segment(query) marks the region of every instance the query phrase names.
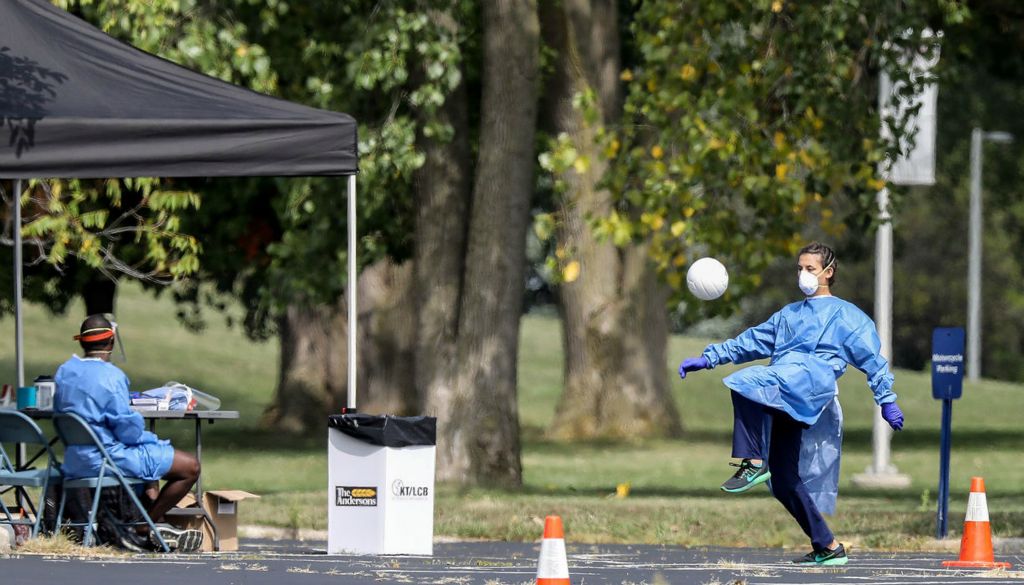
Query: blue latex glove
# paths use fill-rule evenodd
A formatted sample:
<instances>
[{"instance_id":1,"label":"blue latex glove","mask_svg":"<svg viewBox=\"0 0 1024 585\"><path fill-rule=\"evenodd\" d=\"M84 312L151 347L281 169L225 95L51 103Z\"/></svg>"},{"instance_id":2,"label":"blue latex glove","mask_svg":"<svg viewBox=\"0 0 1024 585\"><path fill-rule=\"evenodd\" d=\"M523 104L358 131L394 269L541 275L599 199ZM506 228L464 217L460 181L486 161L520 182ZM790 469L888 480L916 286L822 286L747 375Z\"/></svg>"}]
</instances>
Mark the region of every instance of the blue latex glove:
<instances>
[{"instance_id":1,"label":"blue latex glove","mask_svg":"<svg viewBox=\"0 0 1024 585\"><path fill-rule=\"evenodd\" d=\"M686 373L709 368L710 367L710 363L707 358L702 356L698 357L684 359L679 368L678 372L681 379L686 379Z\"/></svg>"},{"instance_id":2,"label":"blue latex glove","mask_svg":"<svg viewBox=\"0 0 1024 585\"><path fill-rule=\"evenodd\" d=\"M904 417L902 411L895 402L881 404L881 414L884 420L891 426L893 430L898 431L902 430L904 422Z\"/></svg>"}]
</instances>

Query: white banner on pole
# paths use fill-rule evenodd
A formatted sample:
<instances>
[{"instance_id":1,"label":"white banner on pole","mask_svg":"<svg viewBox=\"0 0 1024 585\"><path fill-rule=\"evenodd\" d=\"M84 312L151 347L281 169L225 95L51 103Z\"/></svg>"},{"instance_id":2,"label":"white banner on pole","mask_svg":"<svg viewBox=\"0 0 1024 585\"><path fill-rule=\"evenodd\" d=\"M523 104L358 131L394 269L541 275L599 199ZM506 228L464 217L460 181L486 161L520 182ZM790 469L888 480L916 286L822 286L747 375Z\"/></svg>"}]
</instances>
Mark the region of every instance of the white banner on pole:
<instances>
[{"instance_id":1,"label":"white banner on pole","mask_svg":"<svg viewBox=\"0 0 1024 585\"><path fill-rule=\"evenodd\" d=\"M901 157L891 162L884 174L889 183L900 185L934 185L935 178L936 110L938 89L937 84L931 83L924 86L923 90L914 96L898 98L894 106L891 99L882 101L882 120L898 113L897 119L903 117L904 113L919 106L916 113L909 116L907 127L911 135L900 140ZM903 66L909 66L915 77L928 74L938 63L939 53L937 47L932 54L915 53L912 60ZM894 96L902 90L901 84L895 84L883 70L880 80L880 96ZM881 132L883 138L891 139L892 135L887 125L883 124ZM927 28L921 35L922 39L931 39L935 34ZM910 148L911 137L914 139L914 147Z\"/></svg>"}]
</instances>

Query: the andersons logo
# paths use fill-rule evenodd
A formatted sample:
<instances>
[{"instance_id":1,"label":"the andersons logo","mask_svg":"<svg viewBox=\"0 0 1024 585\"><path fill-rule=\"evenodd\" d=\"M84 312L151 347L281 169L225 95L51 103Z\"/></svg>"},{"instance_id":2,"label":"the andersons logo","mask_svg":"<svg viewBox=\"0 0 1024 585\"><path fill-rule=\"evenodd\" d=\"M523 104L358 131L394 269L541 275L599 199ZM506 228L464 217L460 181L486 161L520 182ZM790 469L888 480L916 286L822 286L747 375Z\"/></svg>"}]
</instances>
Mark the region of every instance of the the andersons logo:
<instances>
[{"instance_id":1,"label":"the andersons logo","mask_svg":"<svg viewBox=\"0 0 1024 585\"><path fill-rule=\"evenodd\" d=\"M423 486L405 485L401 479L398 479L393 482L391 487L392 493L395 497L406 498L425 498L429 496L429 487Z\"/></svg>"},{"instance_id":2,"label":"the andersons logo","mask_svg":"<svg viewBox=\"0 0 1024 585\"><path fill-rule=\"evenodd\" d=\"M335 491L335 506L359 506L372 507L377 506L378 496L378 491L376 487L358 487L336 486Z\"/></svg>"}]
</instances>

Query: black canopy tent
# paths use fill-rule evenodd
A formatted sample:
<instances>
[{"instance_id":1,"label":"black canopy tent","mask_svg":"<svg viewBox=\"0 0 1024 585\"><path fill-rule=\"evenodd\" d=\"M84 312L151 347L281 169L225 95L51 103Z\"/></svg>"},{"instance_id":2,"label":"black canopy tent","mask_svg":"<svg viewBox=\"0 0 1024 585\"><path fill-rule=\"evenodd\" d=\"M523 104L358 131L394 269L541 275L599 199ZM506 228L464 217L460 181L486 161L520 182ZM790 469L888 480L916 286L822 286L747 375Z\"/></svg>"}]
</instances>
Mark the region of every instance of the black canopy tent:
<instances>
[{"instance_id":1,"label":"black canopy tent","mask_svg":"<svg viewBox=\"0 0 1024 585\"><path fill-rule=\"evenodd\" d=\"M0 0L0 179L14 179L16 353L18 385L24 386L21 301L22 297L21 221L20 200L23 179L41 178L299 176L347 176L348 214L348 249L355 251L355 176L358 170L356 123L349 115L316 109L263 95L195 72L122 43L45 0ZM349 407L355 409L355 327L349 327ZM349 322L355 324L355 253L351 253L348 265Z\"/></svg>"}]
</instances>

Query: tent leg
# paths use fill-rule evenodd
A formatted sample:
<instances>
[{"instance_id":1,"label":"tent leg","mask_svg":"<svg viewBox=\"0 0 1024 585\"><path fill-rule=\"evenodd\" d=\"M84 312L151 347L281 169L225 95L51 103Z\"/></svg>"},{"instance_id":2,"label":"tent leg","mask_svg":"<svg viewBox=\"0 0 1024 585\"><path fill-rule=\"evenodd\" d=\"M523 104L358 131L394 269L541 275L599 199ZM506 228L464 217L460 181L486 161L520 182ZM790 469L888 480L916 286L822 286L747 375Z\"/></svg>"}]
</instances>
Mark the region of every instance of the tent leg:
<instances>
[{"instance_id":1,"label":"tent leg","mask_svg":"<svg viewBox=\"0 0 1024 585\"><path fill-rule=\"evenodd\" d=\"M22 247L20 198L22 193L22 179L16 179L14 185L13 210L14 220L13 224L14 240L14 280L15 328L15 345L17 377L17 388L24 387L24 367L22 305L23 288L22 283ZM17 443L15 454L15 464L17 470L26 461L26 448L24 443ZM20 506L24 506L20 491L16 496L16 503Z\"/></svg>"},{"instance_id":2,"label":"tent leg","mask_svg":"<svg viewBox=\"0 0 1024 585\"><path fill-rule=\"evenodd\" d=\"M356 397L357 359L357 265L356 192L356 175L348 175L347 191L348 273L347 287L348 327L348 341L347 345L348 353L347 410L354 413L357 408Z\"/></svg>"},{"instance_id":3,"label":"tent leg","mask_svg":"<svg viewBox=\"0 0 1024 585\"><path fill-rule=\"evenodd\" d=\"M24 371L22 298L23 290L21 216L20 198L22 193L22 179L17 179L15 183L13 203L14 227L14 274L15 332L15 344L17 375L17 387L25 386Z\"/></svg>"}]
</instances>

